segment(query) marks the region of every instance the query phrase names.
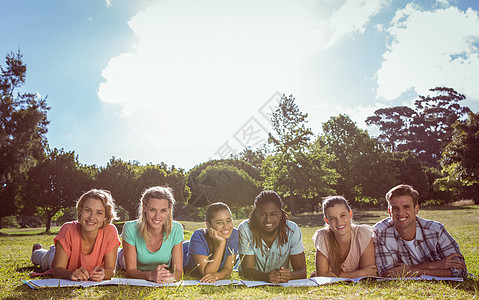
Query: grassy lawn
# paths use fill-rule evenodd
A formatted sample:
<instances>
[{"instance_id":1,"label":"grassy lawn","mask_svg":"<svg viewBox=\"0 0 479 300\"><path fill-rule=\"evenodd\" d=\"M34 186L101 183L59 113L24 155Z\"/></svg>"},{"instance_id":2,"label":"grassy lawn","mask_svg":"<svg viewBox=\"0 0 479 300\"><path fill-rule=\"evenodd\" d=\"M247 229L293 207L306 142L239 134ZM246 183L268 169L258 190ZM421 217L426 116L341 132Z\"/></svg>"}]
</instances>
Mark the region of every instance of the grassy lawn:
<instances>
[{"instance_id":1,"label":"grassy lawn","mask_svg":"<svg viewBox=\"0 0 479 300\"><path fill-rule=\"evenodd\" d=\"M70 288L32 290L20 281L30 279L29 274L34 269L30 260L31 248L34 243L39 242L45 247L51 244L58 227L52 227L54 233L47 235L42 233L43 229L0 229L0 297L6 299L41 299L52 298L57 299L68 298L88 299L92 298L113 299L135 299L139 298L152 299L222 299L226 298L267 299L307 299L330 298L351 298L355 299L370 298L414 299L431 298L447 299L445 298L464 299L479 298L479 279L467 280L463 283L453 282L422 282L400 281L386 282L368 281L357 284L337 284L319 287L301 288L263 287L256 288L236 287L206 287L152 288L116 286L80 289ZM468 271L476 276L479 276L479 206L471 206L450 209L420 210L419 217L436 220L444 224L446 228L457 241L466 260ZM293 218L298 224L302 231L308 269L308 275L314 268L314 257L315 251L311 237L318 228L323 226L322 215L314 214L304 214ZM386 211L355 211L354 219L357 224L373 224L387 216ZM185 227L185 238L189 238L194 230L203 226L203 222L182 222ZM115 276L124 278L124 273L120 271ZM232 278L240 279L236 272ZM241 220L235 220L235 226L239 224Z\"/></svg>"}]
</instances>

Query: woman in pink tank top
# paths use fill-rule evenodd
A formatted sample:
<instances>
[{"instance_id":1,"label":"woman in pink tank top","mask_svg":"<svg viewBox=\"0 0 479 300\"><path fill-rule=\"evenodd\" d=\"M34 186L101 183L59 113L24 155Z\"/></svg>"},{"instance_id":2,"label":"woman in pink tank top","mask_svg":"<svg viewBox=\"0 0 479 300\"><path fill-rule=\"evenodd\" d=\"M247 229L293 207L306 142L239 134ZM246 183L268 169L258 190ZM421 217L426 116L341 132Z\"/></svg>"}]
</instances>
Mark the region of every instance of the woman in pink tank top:
<instances>
[{"instance_id":1,"label":"woman in pink tank top","mask_svg":"<svg viewBox=\"0 0 479 300\"><path fill-rule=\"evenodd\" d=\"M375 262L374 245L372 238L373 228L367 225L355 225L352 221L352 211L346 199L340 196L330 196L325 199L322 204L323 213L326 224L324 228L317 230L313 237L316 249L316 270L314 276L353 278L368 276L374 276L377 274Z\"/></svg>"}]
</instances>

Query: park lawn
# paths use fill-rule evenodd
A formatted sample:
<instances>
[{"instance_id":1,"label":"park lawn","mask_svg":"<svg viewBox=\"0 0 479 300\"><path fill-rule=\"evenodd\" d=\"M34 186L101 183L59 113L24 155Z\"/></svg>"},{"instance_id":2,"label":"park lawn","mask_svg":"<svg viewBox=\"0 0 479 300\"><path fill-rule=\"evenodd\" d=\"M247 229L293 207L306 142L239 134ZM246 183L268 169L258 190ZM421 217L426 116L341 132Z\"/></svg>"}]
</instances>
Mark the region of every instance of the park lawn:
<instances>
[{"instance_id":1,"label":"park lawn","mask_svg":"<svg viewBox=\"0 0 479 300\"><path fill-rule=\"evenodd\" d=\"M236 287L210 287L206 286L169 288L153 288L118 286L99 287L82 289L76 288L55 288L32 290L20 281L30 279L29 274L34 269L30 261L31 247L37 241L46 247L52 243L54 234L44 234L38 229L0 229L0 297L8 299L40 299L51 298L55 299L70 298L135 299L139 298L150 299L222 299L226 298L267 299L281 299L358 298L435 298L444 299L448 298L463 299L479 298L479 251L479 206L446 209L420 210L419 217L436 220L444 224L446 228L458 242L465 257L469 272L477 277L473 280L467 280L463 283L453 282L397 281L387 282L367 281L356 284L345 284L341 283L319 287L301 288L263 287L256 288ZM315 250L311 238L314 232L324 224L321 214L304 214L292 218L301 227L308 269L308 274L313 271ZM353 217L357 224L373 224L388 215L383 211L357 211ZM205 226L203 222L182 222L185 227L185 238L189 238L195 229ZM124 272L119 271L115 276L124 278ZM233 279L240 279L237 273L233 273ZM53 227L52 232L58 232L59 227ZM236 227L241 220L235 220ZM193 279L188 276L184 279Z\"/></svg>"}]
</instances>

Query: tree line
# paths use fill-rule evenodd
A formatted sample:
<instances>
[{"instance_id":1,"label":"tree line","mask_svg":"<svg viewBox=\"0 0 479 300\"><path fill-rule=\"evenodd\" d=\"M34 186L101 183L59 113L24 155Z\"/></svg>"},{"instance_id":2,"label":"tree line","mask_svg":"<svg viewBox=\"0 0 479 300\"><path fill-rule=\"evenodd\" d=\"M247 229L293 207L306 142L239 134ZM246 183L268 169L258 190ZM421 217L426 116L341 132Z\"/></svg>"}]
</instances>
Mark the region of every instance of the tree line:
<instances>
[{"instance_id":1,"label":"tree line","mask_svg":"<svg viewBox=\"0 0 479 300\"><path fill-rule=\"evenodd\" d=\"M361 129L346 115L333 116L323 124L321 133L315 135L307 126L308 114L301 112L293 96L282 95L279 107L272 115L273 129L266 144L256 149L248 148L228 159L206 161L187 171L163 163L142 165L137 162L127 162L113 156L105 167L80 164L77 154L59 149L50 149L46 136L48 123L47 114L49 109L46 99L32 93L24 93L19 90L25 82L26 69L21 53L8 53L4 66L0 66L0 199L2 206L0 217L19 215L23 217L21 223L25 225L29 216L42 215L48 231L51 221L73 205L81 193L91 188L109 189L117 202L132 218L136 217L138 198L145 188L155 185L168 185L174 189L179 217L192 218L202 213L197 209L215 201L224 201L237 213L247 206L262 189L274 189L286 200L287 208L293 213L315 210L321 198L331 194L342 194L356 207L379 205L384 194L391 186L401 183L411 184L420 192L422 199L443 203L462 198L471 198L478 193L479 160L476 153L479 148L479 116L460 104L466 97L450 88L442 87L431 89L431 96L419 96L412 107L402 106L379 109L365 121L369 125L378 127L380 134L376 137Z\"/></svg>"}]
</instances>

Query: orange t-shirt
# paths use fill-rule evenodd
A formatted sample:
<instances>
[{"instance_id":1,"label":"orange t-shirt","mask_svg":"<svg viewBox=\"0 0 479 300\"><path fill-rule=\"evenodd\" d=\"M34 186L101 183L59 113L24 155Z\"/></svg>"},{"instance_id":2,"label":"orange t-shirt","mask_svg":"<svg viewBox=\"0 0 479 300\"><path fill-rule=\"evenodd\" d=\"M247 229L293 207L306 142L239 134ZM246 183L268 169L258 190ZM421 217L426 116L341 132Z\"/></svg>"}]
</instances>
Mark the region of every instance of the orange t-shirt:
<instances>
[{"instance_id":1,"label":"orange t-shirt","mask_svg":"<svg viewBox=\"0 0 479 300\"><path fill-rule=\"evenodd\" d=\"M90 254L86 255L81 252L81 236L80 232L81 226L78 222L75 221L64 224L57 235L54 239L55 244L59 241L65 252L69 257L69 261L66 270L73 271L81 267L85 268L88 272L92 271L95 266L100 266L104 267L104 257L116 247L120 245L117 229L114 225L110 224L100 229L95 242L93 250Z\"/></svg>"}]
</instances>

